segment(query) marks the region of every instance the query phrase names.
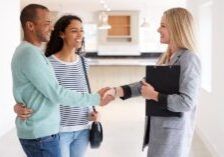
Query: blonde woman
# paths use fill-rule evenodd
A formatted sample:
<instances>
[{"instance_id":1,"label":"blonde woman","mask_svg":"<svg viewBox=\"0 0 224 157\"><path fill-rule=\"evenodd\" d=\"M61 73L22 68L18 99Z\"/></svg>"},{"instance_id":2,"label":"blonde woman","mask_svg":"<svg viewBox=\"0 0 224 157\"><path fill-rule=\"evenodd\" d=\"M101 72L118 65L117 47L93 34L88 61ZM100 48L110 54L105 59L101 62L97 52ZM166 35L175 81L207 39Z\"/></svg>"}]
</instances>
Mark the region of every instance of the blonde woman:
<instances>
[{"instance_id":1,"label":"blonde woman","mask_svg":"<svg viewBox=\"0 0 224 157\"><path fill-rule=\"evenodd\" d=\"M163 55L158 62L159 65L163 64L168 65L180 65L181 69L180 73L179 90L179 94L167 95L154 90L154 88L149 84L143 81L115 88L108 93L114 94L118 97L125 99L136 96L142 95L146 99L156 100L168 110L174 112L181 112L182 116L180 117L163 117L151 116L147 118L150 125L149 134L149 138L145 140L148 147L148 157L188 157L194 130L195 115L196 107L196 101L200 86L200 82L201 68L199 59L195 53L194 45L195 45L193 29L193 19L191 14L185 8L173 8L164 12L158 32L160 33L160 42L168 45L167 51Z\"/></svg>"}]
</instances>

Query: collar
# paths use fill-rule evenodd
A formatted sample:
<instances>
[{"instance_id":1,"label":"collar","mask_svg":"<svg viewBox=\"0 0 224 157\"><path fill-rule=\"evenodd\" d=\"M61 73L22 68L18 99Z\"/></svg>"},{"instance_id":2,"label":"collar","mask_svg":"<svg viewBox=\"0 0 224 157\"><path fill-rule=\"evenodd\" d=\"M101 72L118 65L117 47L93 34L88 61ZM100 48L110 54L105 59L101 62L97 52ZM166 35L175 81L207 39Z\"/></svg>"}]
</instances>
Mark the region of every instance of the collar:
<instances>
[{"instance_id":1,"label":"collar","mask_svg":"<svg viewBox=\"0 0 224 157\"><path fill-rule=\"evenodd\" d=\"M175 51L171 59L168 64L171 65L175 64L179 59L180 58L182 54L186 49L182 49L178 50L176 53Z\"/></svg>"}]
</instances>

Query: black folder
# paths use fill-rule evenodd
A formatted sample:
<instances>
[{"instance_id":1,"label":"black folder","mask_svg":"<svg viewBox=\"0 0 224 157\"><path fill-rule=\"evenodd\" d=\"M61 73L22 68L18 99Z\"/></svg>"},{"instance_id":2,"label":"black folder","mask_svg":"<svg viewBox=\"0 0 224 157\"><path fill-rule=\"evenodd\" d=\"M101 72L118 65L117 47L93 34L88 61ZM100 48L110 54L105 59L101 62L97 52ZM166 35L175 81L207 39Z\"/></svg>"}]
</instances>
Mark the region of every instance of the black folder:
<instances>
[{"instance_id":1,"label":"black folder","mask_svg":"<svg viewBox=\"0 0 224 157\"><path fill-rule=\"evenodd\" d=\"M146 69L146 82L152 85L156 91L157 91L164 94L178 94L179 92L179 88L180 70L180 66L178 65L172 65L168 66L147 66ZM143 150L146 145L148 145L150 138L150 117L152 116L165 117L181 117L183 113L179 112L173 112L161 107L162 105L157 102L153 100L146 100L146 115L148 119L146 122L145 132L143 144Z\"/></svg>"},{"instance_id":2,"label":"black folder","mask_svg":"<svg viewBox=\"0 0 224 157\"><path fill-rule=\"evenodd\" d=\"M179 92L179 88L180 70L180 66L178 65L171 65L169 66L147 66L146 69L146 82L152 85L157 92L164 94L178 94ZM162 105L157 102L153 100L146 100L146 115L149 116L171 117L181 117L183 113L179 112L173 112L161 107Z\"/></svg>"}]
</instances>

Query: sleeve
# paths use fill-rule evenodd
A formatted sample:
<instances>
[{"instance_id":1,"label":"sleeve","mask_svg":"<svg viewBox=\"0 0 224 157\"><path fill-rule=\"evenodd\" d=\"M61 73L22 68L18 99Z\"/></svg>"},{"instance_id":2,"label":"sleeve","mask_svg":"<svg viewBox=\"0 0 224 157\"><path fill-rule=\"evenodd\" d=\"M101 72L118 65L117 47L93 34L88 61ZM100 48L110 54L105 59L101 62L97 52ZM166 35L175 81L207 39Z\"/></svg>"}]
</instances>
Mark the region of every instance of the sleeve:
<instances>
[{"instance_id":1,"label":"sleeve","mask_svg":"<svg viewBox=\"0 0 224 157\"><path fill-rule=\"evenodd\" d=\"M200 61L198 57L196 55L189 52L182 57L180 61L181 69L180 79L179 94L165 95L167 94L159 93L158 98L159 103L163 106L162 107L174 112L186 112L193 109L195 107L196 103L196 98L198 94L200 88L201 68Z\"/></svg>"},{"instance_id":2,"label":"sleeve","mask_svg":"<svg viewBox=\"0 0 224 157\"><path fill-rule=\"evenodd\" d=\"M119 97L123 100L133 97L140 96L141 94L141 82L139 82L141 81L130 84L121 86L122 90L123 88L124 95L123 97Z\"/></svg>"},{"instance_id":3,"label":"sleeve","mask_svg":"<svg viewBox=\"0 0 224 157\"><path fill-rule=\"evenodd\" d=\"M99 104L99 100L100 100L99 94L95 93L97 94L80 93L70 90L67 89L63 87L58 84L53 72L53 70L48 60L41 55L40 52L32 50L28 52L23 56L22 60L23 60L21 65L24 74L35 88L47 98L55 104L63 104L71 106L94 106Z\"/></svg>"}]
</instances>

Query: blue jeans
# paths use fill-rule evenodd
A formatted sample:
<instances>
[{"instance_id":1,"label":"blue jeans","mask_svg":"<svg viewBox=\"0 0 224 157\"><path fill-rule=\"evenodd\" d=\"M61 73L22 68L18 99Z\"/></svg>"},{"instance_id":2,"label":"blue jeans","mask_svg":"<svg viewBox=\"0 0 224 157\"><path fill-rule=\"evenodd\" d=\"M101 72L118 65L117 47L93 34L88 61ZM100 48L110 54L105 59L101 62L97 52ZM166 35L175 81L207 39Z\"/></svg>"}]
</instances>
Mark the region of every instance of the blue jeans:
<instances>
[{"instance_id":1,"label":"blue jeans","mask_svg":"<svg viewBox=\"0 0 224 157\"><path fill-rule=\"evenodd\" d=\"M19 139L23 149L27 156L28 157L61 157L60 147L59 142L59 134L55 134L53 135L44 137L35 139Z\"/></svg>"},{"instance_id":2,"label":"blue jeans","mask_svg":"<svg viewBox=\"0 0 224 157\"><path fill-rule=\"evenodd\" d=\"M88 146L89 140L89 129L85 129L85 130L76 131L72 132L61 132L60 135L60 140L61 156L64 157L84 157L86 150Z\"/></svg>"}]
</instances>

